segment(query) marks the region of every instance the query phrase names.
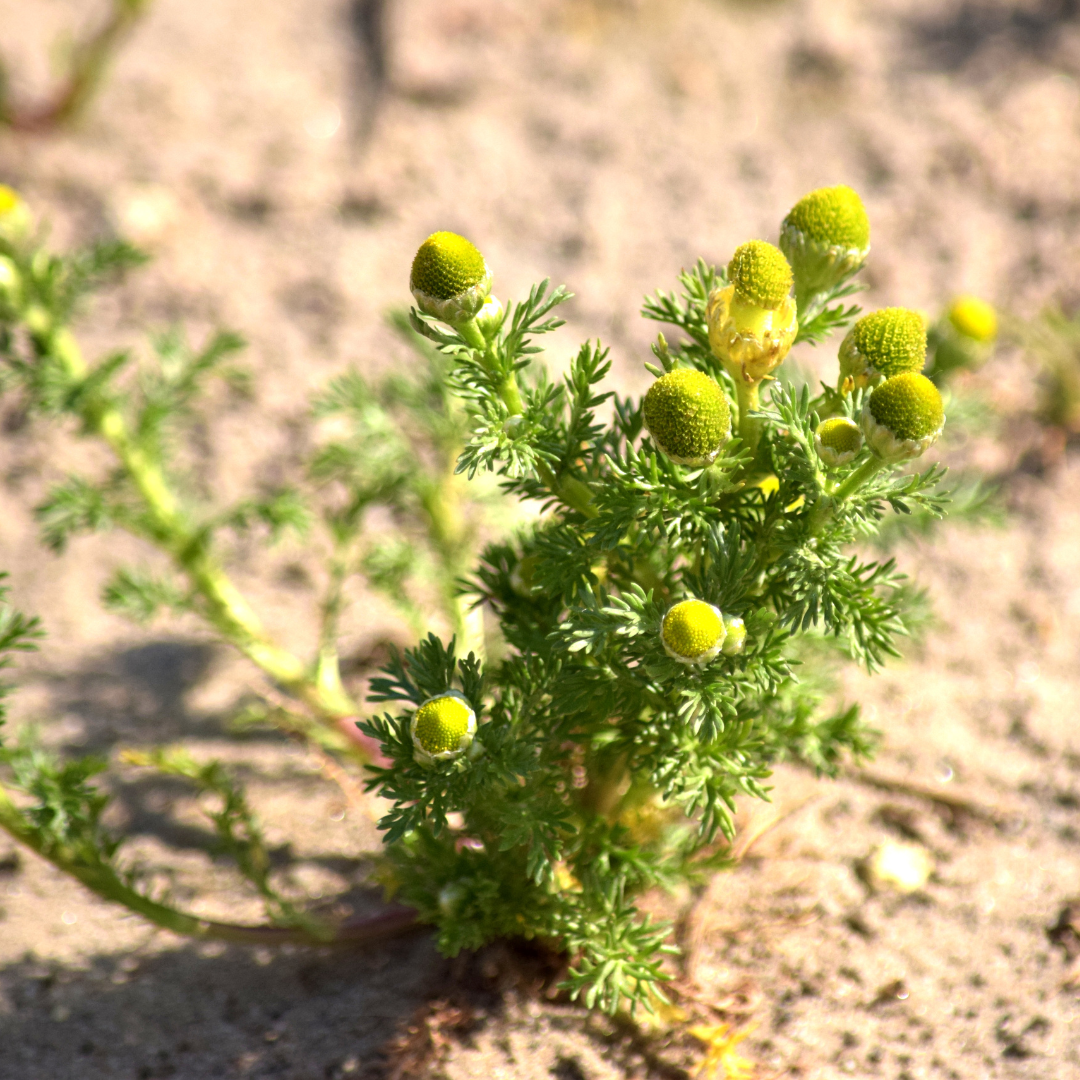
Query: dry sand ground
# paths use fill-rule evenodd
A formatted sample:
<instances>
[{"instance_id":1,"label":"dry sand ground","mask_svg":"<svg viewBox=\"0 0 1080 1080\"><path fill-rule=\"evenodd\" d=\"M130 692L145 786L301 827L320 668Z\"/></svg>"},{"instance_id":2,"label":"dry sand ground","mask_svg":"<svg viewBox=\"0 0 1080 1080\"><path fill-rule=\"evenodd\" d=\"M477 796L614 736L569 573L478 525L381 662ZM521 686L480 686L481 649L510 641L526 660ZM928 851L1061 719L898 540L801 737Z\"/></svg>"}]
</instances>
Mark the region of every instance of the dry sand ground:
<instances>
[{"instance_id":1,"label":"dry sand ground","mask_svg":"<svg viewBox=\"0 0 1080 1080\"><path fill-rule=\"evenodd\" d=\"M124 229L155 249L157 259L86 318L83 337L91 351L134 341L140 328L185 320L196 337L221 324L243 330L260 376L257 406L220 405L200 450L207 489L226 495L294 467L305 393L351 360L375 371L402 359L379 314L406 299L407 265L419 239L439 226L467 232L486 252L504 297L549 274L577 292L553 356L597 333L613 346L618 384L640 391L650 327L635 316L640 298L700 255L721 262L747 236L775 237L780 215L806 189L845 180L864 194L875 230L868 303L928 306L963 288L1028 314L1051 296L1080 301L1080 7L1072 0L483 0L389 0L389 72L370 142L357 143L376 93L341 0L159 0L81 129L47 141L0 136L0 178L21 188L64 243ZM923 648L876 679L848 678L886 736L876 773L968 804L784 771L773 812L793 809L735 872L719 877L687 918L688 973L703 1000L758 1028L742 1046L764 1075L1063 1079L1080 1075L1080 1001L1045 930L1080 887L1080 740L1073 731L1080 671L1080 466L1074 456L1039 476L1016 470L1016 443L969 451L1006 477L1009 525L989 533L949 527L902 557L935 597L939 620ZM103 906L34 858L0 844L0 1076L5 1080L244 1077L323 1078L384 1075L379 1049L429 999L449 996L445 1074L457 1078L675 1076L691 1061L692 1040L651 1044L576 1009L496 993L515 963L496 956L455 974L421 936L364 954L335 956L194 948ZM231 742L220 719L249 676L239 660L208 647L193 623L143 633L100 611L93 600L114 561L141 553L115 537L85 539L59 560L38 549L30 510L50 480L87 454L71 437L7 412L1 452L4 501L0 556L21 605L44 616L52 636L29 668L17 715L47 720L48 741L74 750L170 739L247 764L253 793L296 886L330 897L356 889L376 840L370 814L343 810L340 794L301 751L269 741ZM141 853L171 868L180 898L239 919L256 913L205 855L191 806L173 789L130 783L119 792ZM41 85L47 42L87 10L75 0L0 0L0 27L19 85ZM277 632L295 645L310 640L310 595L287 549L270 560L242 559L236 573ZM938 860L932 883L914 898L869 894L855 870L872 845L898 834L921 839ZM347 628L353 653L395 628L387 610L371 604ZM1025 368L1006 354L982 379L1023 404Z\"/></svg>"}]
</instances>

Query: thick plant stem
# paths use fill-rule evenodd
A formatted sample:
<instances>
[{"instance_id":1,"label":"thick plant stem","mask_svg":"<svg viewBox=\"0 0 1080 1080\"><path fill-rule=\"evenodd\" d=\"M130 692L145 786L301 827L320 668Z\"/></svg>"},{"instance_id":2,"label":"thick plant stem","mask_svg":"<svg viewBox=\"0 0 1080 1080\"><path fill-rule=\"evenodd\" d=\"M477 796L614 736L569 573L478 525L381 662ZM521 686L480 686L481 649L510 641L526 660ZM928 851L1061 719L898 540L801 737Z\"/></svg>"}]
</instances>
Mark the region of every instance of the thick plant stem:
<instances>
[{"instance_id":1,"label":"thick plant stem","mask_svg":"<svg viewBox=\"0 0 1080 1080\"><path fill-rule=\"evenodd\" d=\"M762 434L764 421L760 418L751 416L750 413L758 410L760 405L760 382L747 383L742 377L735 378L739 415L739 436L743 443L750 451L752 455L756 455Z\"/></svg>"},{"instance_id":2,"label":"thick plant stem","mask_svg":"<svg viewBox=\"0 0 1080 1080\"><path fill-rule=\"evenodd\" d=\"M595 518L599 516L599 511L595 505L591 489L583 482L573 477L564 477L560 479L546 464L540 463L538 469L541 479L551 492L566 506L577 511L587 518Z\"/></svg>"},{"instance_id":3,"label":"thick plant stem","mask_svg":"<svg viewBox=\"0 0 1080 1080\"><path fill-rule=\"evenodd\" d=\"M310 669L301 659L272 641L254 610L207 548L207 537L187 520L158 462L133 439L120 409L106 399L98 398L81 405L81 414L89 432L102 438L112 449L140 493L148 521L149 538L185 573L202 602L202 614L221 636L245 654L273 680L320 715L333 719L356 714L358 709L338 682L313 679ZM73 381L85 379L89 370L75 339L67 328L36 324L32 314L27 317L38 350L57 359Z\"/></svg>"},{"instance_id":4,"label":"thick plant stem","mask_svg":"<svg viewBox=\"0 0 1080 1080\"><path fill-rule=\"evenodd\" d=\"M110 865L101 861L87 862L70 853L44 843L38 833L25 819L4 789L0 786L0 826L15 839L46 859L63 872L72 876L101 898L121 905L159 927L191 938L252 945L298 944L316 946L358 945L378 942L417 927L416 913L411 909L395 906L375 916L350 921L322 933L302 926L247 926L202 919L142 895L125 882Z\"/></svg>"}]
</instances>

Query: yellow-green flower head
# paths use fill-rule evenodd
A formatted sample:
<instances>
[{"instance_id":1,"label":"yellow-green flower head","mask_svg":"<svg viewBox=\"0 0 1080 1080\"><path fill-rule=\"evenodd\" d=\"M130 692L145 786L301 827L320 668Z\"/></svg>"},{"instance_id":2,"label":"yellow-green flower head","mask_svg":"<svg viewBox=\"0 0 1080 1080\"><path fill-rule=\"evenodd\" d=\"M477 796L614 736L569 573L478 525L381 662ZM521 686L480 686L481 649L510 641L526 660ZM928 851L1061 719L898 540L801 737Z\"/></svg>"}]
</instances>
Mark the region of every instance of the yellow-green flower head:
<instances>
[{"instance_id":1,"label":"yellow-green flower head","mask_svg":"<svg viewBox=\"0 0 1080 1080\"><path fill-rule=\"evenodd\" d=\"M948 311L949 321L958 333L979 343L990 343L996 338L998 330L997 314L993 306L981 299L970 295L963 295L954 299Z\"/></svg>"},{"instance_id":2,"label":"yellow-green flower head","mask_svg":"<svg viewBox=\"0 0 1080 1080\"><path fill-rule=\"evenodd\" d=\"M793 283L792 269L780 249L764 241L756 240L744 243L736 250L727 268L729 284L734 285L737 296L745 304L772 310L778 309L790 293Z\"/></svg>"},{"instance_id":3,"label":"yellow-green flower head","mask_svg":"<svg viewBox=\"0 0 1080 1080\"><path fill-rule=\"evenodd\" d=\"M726 656L736 655L742 652L746 644L747 632L743 618L725 615L723 619L725 630L725 636L721 651Z\"/></svg>"},{"instance_id":4,"label":"yellow-green flower head","mask_svg":"<svg viewBox=\"0 0 1080 1080\"><path fill-rule=\"evenodd\" d=\"M492 277L482 254L471 242L455 233L440 231L429 236L419 248L413 260L409 286L421 311L452 325L467 322L480 312L490 293Z\"/></svg>"},{"instance_id":5,"label":"yellow-green flower head","mask_svg":"<svg viewBox=\"0 0 1080 1080\"><path fill-rule=\"evenodd\" d=\"M661 629L661 641L667 654L680 663L704 667L720 653L726 637L726 629L722 613L716 607L701 600L693 599L679 602L670 608L664 617Z\"/></svg>"},{"instance_id":6,"label":"yellow-green flower head","mask_svg":"<svg viewBox=\"0 0 1080 1080\"><path fill-rule=\"evenodd\" d=\"M780 249L763 241L750 241L737 249L728 267L729 285L712 290L706 308L711 350L733 377L746 383L757 382L769 375L784 360L794 341L798 328L796 301L789 295L793 281L791 268Z\"/></svg>"},{"instance_id":7,"label":"yellow-green flower head","mask_svg":"<svg viewBox=\"0 0 1080 1080\"><path fill-rule=\"evenodd\" d=\"M828 292L848 279L864 265L870 250L870 229L868 216L859 195L845 184L814 190L798 201L785 218L781 229L780 246L794 269L797 302L802 309L812 294Z\"/></svg>"},{"instance_id":8,"label":"yellow-green flower head","mask_svg":"<svg viewBox=\"0 0 1080 1080\"><path fill-rule=\"evenodd\" d=\"M799 200L784 219L783 229L796 229L805 236L824 245L846 249L868 250L870 239L870 222L860 196L849 186L843 184L814 190Z\"/></svg>"},{"instance_id":9,"label":"yellow-green flower head","mask_svg":"<svg viewBox=\"0 0 1080 1080\"><path fill-rule=\"evenodd\" d=\"M855 388L864 388L905 372L917 372L922 370L926 360L927 338L925 321L921 313L905 308L891 307L882 309L859 319L847 334L839 350L841 375L845 380L850 377Z\"/></svg>"},{"instance_id":10,"label":"yellow-green flower head","mask_svg":"<svg viewBox=\"0 0 1080 1080\"><path fill-rule=\"evenodd\" d=\"M945 421L942 398L936 386L927 377L915 372L906 372L887 380L876 387L865 403L861 417L861 426L869 447L886 462L896 462L918 457L940 437Z\"/></svg>"},{"instance_id":11,"label":"yellow-green flower head","mask_svg":"<svg viewBox=\"0 0 1080 1080\"><path fill-rule=\"evenodd\" d=\"M469 748L475 734L477 723L476 716L467 699L459 691L449 691L428 699L418 708L411 721L410 730L414 748L414 757L420 764L431 766L436 762L452 760Z\"/></svg>"},{"instance_id":12,"label":"yellow-green flower head","mask_svg":"<svg viewBox=\"0 0 1080 1080\"><path fill-rule=\"evenodd\" d=\"M658 378L647 391L643 405L644 421L657 447L677 464L700 466L711 464L716 458L722 445L730 436L731 425L729 404L719 384L711 377L697 369L679 368Z\"/></svg>"},{"instance_id":13,"label":"yellow-green flower head","mask_svg":"<svg viewBox=\"0 0 1080 1080\"><path fill-rule=\"evenodd\" d=\"M864 441L860 426L850 419L845 417L835 417L823 421L815 431L815 448L820 459L828 466L837 466L846 464L853 460L862 449Z\"/></svg>"}]
</instances>

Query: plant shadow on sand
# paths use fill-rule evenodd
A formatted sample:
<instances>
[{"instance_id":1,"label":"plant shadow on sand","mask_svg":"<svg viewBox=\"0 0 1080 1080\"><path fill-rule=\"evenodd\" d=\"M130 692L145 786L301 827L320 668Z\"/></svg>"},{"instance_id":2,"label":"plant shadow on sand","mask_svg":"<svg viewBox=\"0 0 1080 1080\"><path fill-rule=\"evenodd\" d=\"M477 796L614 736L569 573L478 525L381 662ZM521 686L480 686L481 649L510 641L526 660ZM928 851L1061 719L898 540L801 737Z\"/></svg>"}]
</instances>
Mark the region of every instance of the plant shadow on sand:
<instances>
[{"instance_id":1,"label":"plant shadow on sand","mask_svg":"<svg viewBox=\"0 0 1080 1080\"><path fill-rule=\"evenodd\" d=\"M381 1075L380 1047L431 994L446 964L438 959L429 936L415 936L382 948L328 954L311 950L253 950L201 945L154 953L101 954L79 968L43 963L31 957L0 969L0 1076L30 1080L103 1080L125 1077L203 1080L219 1076L319 1078Z\"/></svg>"}]
</instances>

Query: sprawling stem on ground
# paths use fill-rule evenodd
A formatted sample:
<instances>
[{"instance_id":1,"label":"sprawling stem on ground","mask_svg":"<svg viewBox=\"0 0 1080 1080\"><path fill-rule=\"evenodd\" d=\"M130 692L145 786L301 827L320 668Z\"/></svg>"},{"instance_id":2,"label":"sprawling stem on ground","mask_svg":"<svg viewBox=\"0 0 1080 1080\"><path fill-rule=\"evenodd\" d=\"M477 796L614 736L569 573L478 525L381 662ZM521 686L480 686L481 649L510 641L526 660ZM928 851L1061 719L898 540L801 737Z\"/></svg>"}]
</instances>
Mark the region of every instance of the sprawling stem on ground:
<instances>
[{"instance_id":1,"label":"sprawling stem on ground","mask_svg":"<svg viewBox=\"0 0 1080 1080\"><path fill-rule=\"evenodd\" d=\"M37 831L29 825L6 791L0 786L0 824L14 839L30 848L64 872L74 877L102 899L118 903L142 916L157 926L192 938L253 945L303 944L316 946L355 945L380 941L409 930L416 925L416 914L411 908L391 907L375 916L349 921L337 927L327 926L323 931L301 926L247 926L202 919L145 896L125 882L111 865L102 861L87 861L43 841Z\"/></svg>"}]
</instances>

